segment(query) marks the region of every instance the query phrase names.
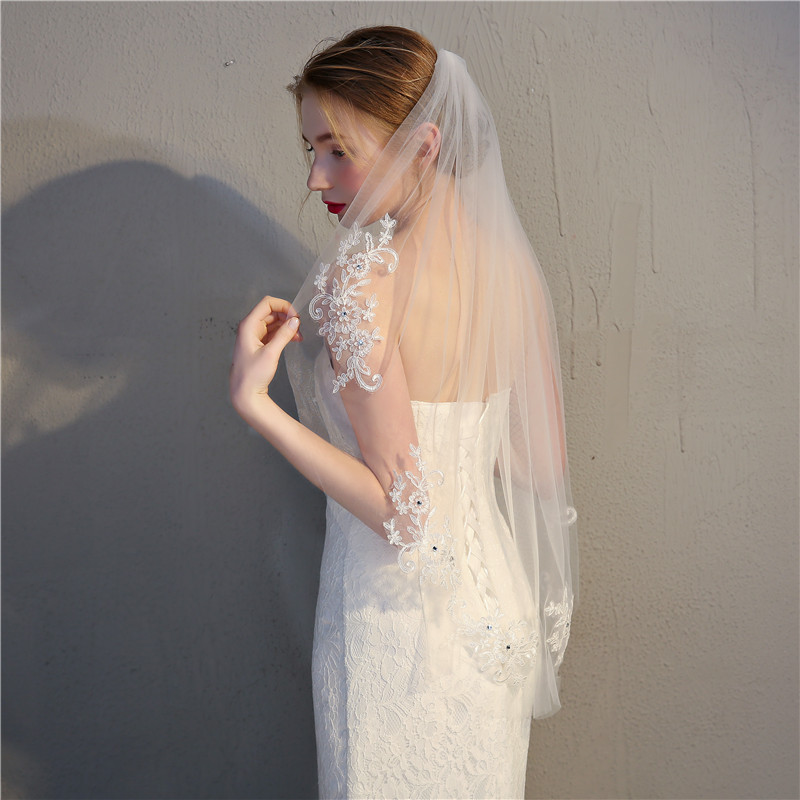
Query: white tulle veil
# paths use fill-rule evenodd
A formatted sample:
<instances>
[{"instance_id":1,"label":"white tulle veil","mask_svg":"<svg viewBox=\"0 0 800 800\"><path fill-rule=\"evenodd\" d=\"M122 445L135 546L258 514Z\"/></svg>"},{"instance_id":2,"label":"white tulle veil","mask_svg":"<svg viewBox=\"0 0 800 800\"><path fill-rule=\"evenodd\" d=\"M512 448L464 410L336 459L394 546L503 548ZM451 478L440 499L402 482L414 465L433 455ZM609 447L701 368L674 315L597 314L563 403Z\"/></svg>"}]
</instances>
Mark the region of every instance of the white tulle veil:
<instances>
[{"instance_id":1,"label":"white tulle veil","mask_svg":"<svg viewBox=\"0 0 800 800\"><path fill-rule=\"evenodd\" d=\"M387 520L386 535L398 547L398 566L417 575L425 614L428 675L434 681L467 652L479 673L520 693L521 712L545 717L559 708L557 673L566 647L576 587L575 515L569 490L558 347L551 303L542 272L508 195L493 117L460 56L439 50L434 75L419 102L383 150L295 300L305 341L286 348L287 364L302 422L357 458L368 448L381 457L396 513ZM481 416L495 414L498 439L490 444L502 532L494 524L491 543L469 509L470 481L485 480L486 465L469 463L472 450L462 439L481 430ZM383 424L357 442L341 396L359 404L380 403ZM437 413L416 414L416 435L397 434L415 404L425 404ZM420 441L442 443L424 462L416 447ZM391 389L388 375L396 375L400 363L406 389Z\"/></svg>"}]
</instances>

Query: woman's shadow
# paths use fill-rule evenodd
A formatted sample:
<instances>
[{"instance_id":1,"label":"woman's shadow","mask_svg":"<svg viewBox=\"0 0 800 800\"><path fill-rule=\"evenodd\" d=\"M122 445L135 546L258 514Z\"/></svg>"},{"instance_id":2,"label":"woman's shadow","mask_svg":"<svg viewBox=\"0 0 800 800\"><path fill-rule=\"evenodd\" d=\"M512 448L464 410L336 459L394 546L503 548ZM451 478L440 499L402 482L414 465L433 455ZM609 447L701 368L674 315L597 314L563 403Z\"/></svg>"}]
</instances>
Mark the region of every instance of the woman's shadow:
<instances>
[{"instance_id":1,"label":"woman's shadow","mask_svg":"<svg viewBox=\"0 0 800 800\"><path fill-rule=\"evenodd\" d=\"M259 798L316 796L316 775L310 683L310 646L325 514L322 498L240 421L227 400L227 375L237 322L264 293L293 297L312 256L290 236L225 186L207 179L188 179L153 163L130 161L99 166L47 183L3 214L3 686L4 796L79 798ZM294 408L284 370L273 385L279 404Z\"/></svg>"}]
</instances>

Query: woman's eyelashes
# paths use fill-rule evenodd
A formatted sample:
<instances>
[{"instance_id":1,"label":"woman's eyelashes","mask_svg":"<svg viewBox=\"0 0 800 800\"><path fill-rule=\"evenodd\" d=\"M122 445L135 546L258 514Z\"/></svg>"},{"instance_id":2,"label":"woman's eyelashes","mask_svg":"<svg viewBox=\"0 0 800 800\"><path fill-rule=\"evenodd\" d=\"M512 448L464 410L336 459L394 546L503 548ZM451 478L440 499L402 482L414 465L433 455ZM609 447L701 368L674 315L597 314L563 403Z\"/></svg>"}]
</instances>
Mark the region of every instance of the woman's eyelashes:
<instances>
[{"instance_id":1,"label":"woman's eyelashes","mask_svg":"<svg viewBox=\"0 0 800 800\"><path fill-rule=\"evenodd\" d=\"M332 149L330 153L337 158L342 159L346 157L346 152L340 149ZM306 152L311 153L315 152L313 146L307 142L305 148Z\"/></svg>"}]
</instances>

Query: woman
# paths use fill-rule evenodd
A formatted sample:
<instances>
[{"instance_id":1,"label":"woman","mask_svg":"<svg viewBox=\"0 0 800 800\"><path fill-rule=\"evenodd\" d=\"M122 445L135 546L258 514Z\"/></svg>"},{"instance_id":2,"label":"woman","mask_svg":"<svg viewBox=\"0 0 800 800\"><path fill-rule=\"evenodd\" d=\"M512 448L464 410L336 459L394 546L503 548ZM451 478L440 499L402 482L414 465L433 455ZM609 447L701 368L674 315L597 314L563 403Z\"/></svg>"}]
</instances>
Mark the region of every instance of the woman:
<instances>
[{"instance_id":1,"label":"woman","mask_svg":"<svg viewBox=\"0 0 800 800\"><path fill-rule=\"evenodd\" d=\"M573 599L568 532L575 513L570 507L556 338L545 282L507 194L492 116L461 59L403 28L360 29L312 57L291 86L311 162L308 183L340 223L294 303L267 296L240 324L231 376L232 399L238 412L328 497L327 526L315 630L313 675L321 796L325 797L522 797L530 719L559 709L556 674L566 645ZM282 411L269 397L269 386L284 347L301 423Z\"/></svg>"}]
</instances>

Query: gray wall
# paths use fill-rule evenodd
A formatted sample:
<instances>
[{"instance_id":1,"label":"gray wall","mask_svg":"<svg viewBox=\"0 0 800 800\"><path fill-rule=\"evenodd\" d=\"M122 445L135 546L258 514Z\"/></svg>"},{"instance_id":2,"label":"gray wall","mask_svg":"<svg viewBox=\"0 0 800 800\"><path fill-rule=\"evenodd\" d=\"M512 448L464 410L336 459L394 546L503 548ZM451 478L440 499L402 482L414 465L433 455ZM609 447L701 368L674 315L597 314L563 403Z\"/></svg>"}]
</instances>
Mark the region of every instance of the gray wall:
<instances>
[{"instance_id":1,"label":"gray wall","mask_svg":"<svg viewBox=\"0 0 800 800\"><path fill-rule=\"evenodd\" d=\"M235 324L263 292L292 296L329 226L316 198L298 214L305 193L303 160L286 84L319 39L371 22L410 25L465 56L496 114L511 193L548 276L560 327L570 452L582 547L582 594L563 674L563 712L533 727L528 797L788 798L798 796L798 358L798 8L797 4L5 3L2 7L3 107L3 783L6 798L313 798L316 779L309 677L310 645L323 524L322 500L233 414L225 387ZM275 391L292 406L283 371Z\"/></svg>"}]
</instances>

